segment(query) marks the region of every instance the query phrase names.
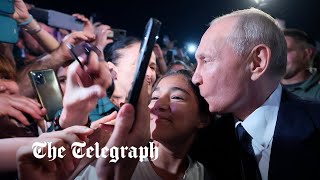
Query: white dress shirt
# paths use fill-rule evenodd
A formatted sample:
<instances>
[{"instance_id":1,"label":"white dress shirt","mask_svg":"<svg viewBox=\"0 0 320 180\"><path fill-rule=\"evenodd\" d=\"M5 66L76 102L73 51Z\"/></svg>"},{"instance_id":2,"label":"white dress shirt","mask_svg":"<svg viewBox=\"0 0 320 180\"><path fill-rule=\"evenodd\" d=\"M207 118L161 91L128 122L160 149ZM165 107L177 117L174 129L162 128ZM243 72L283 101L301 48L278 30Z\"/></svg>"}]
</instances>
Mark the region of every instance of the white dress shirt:
<instances>
[{"instance_id":1,"label":"white dress shirt","mask_svg":"<svg viewBox=\"0 0 320 180\"><path fill-rule=\"evenodd\" d=\"M252 145L258 164L262 179L263 180L268 180L268 175L269 165L271 150L272 142L276 124L281 97L282 92L282 88L280 83L277 88L265 102L263 105L258 108L253 112L242 122L240 121L236 122L235 126L241 123L245 130L249 133L252 138Z\"/></svg>"}]
</instances>

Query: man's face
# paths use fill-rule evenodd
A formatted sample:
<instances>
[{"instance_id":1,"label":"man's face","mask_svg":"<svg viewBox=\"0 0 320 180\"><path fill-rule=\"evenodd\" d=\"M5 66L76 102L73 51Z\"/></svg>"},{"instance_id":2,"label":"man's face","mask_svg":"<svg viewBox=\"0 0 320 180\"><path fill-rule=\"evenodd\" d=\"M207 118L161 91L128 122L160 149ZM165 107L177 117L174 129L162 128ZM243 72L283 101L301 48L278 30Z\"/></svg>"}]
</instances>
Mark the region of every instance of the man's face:
<instances>
[{"instance_id":1,"label":"man's face","mask_svg":"<svg viewBox=\"0 0 320 180\"><path fill-rule=\"evenodd\" d=\"M138 62L137 60L139 56L140 43L136 43L126 48L119 50L120 57L118 61L117 68L118 69L117 76L117 81L115 81L116 84L115 89L117 86L122 89L122 95L118 94L117 96L122 97L120 101L125 102L123 100L130 90L135 75ZM148 85L148 93L151 94L151 90L154 83L156 79L156 60L155 55L156 54L152 53L150 60L149 66L146 73L145 80L147 81ZM117 88L115 91L119 92Z\"/></svg>"},{"instance_id":2,"label":"man's face","mask_svg":"<svg viewBox=\"0 0 320 180\"><path fill-rule=\"evenodd\" d=\"M250 76L248 64L245 57L243 58L238 56L235 52L232 46L228 43L227 38L231 31L236 20L232 18L228 18L219 21L208 29L203 36L196 53L197 64L198 63L193 79L193 83L198 84L200 89L201 95L205 98L209 105L210 112L218 112L223 113L230 112L234 112L244 104L245 98L250 88L249 89Z\"/></svg>"},{"instance_id":3,"label":"man's face","mask_svg":"<svg viewBox=\"0 0 320 180\"><path fill-rule=\"evenodd\" d=\"M285 39L286 39L287 47L287 62L286 73L284 77L284 79L289 79L296 75L298 73L307 69L308 67L308 59L306 59L303 46L302 45L302 44L297 41L293 38L289 36L286 36Z\"/></svg>"}]
</instances>

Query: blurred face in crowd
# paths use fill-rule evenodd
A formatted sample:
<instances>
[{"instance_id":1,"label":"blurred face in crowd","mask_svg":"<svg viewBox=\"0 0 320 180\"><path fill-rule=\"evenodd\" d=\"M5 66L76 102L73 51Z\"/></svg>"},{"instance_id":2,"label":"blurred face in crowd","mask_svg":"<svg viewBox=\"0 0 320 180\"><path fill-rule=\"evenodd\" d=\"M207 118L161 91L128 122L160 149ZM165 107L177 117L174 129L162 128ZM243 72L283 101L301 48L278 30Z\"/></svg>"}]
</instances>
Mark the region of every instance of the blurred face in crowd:
<instances>
[{"instance_id":1,"label":"blurred face in crowd","mask_svg":"<svg viewBox=\"0 0 320 180\"><path fill-rule=\"evenodd\" d=\"M57 75L58 80L63 94L65 93L66 84L67 76L67 72L68 66L64 67L61 66L58 70Z\"/></svg>"},{"instance_id":2,"label":"blurred face in crowd","mask_svg":"<svg viewBox=\"0 0 320 180\"><path fill-rule=\"evenodd\" d=\"M294 76L298 73L307 69L309 64L309 60L306 55L305 50L302 43L296 40L292 37L288 36L285 37L287 44L287 62L286 73L284 77L284 79L288 79L293 77Z\"/></svg>"},{"instance_id":3,"label":"blurred face in crowd","mask_svg":"<svg viewBox=\"0 0 320 180\"><path fill-rule=\"evenodd\" d=\"M201 121L201 116L199 110L199 103L197 97L194 92L192 88L186 79L183 75L170 75L160 80L160 81L154 89L149 107L151 109L150 126L151 133L152 139L157 141L161 143L167 143L184 142L195 134L199 128L203 128L206 124Z\"/></svg>"},{"instance_id":4,"label":"blurred face in crowd","mask_svg":"<svg viewBox=\"0 0 320 180\"><path fill-rule=\"evenodd\" d=\"M118 59L118 63L116 66L116 72L115 87L115 91L113 95L112 101L117 105L121 102L125 102L124 101L132 85L136 71L137 66L138 62L137 60L139 55L140 43L135 43L125 48L117 50L120 54L120 58ZM153 52L150 61L149 66L146 73L146 80L148 84L148 90L149 94L151 94L151 90L156 78L156 58L154 53Z\"/></svg>"},{"instance_id":5,"label":"blurred face in crowd","mask_svg":"<svg viewBox=\"0 0 320 180\"><path fill-rule=\"evenodd\" d=\"M236 18L228 18L222 19L210 26L203 36L196 53L197 67L193 77L193 83L199 85L201 94L209 104L210 112L233 112L242 106L250 89L249 86L250 79L249 64L245 59L237 55L227 38L232 34L232 28L236 22Z\"/></svg>"},{"instance_id":6,"label":"blurred face in crowd","mask_svg":"<svg viewBox=\"0 0 320 180\"><path fill-rule=\"evenodd\" d=\"M0 93L13 94L19 94L19 88L16 82L12 80L4 78L4 77L0 75Z\"/></svg>"},{"instance_id":7,"label":"blurred face in crowd","mask_svg":"<svg viewBox=\"0 0 320 180\"><path fill-rule=\"evenodd\" d=\"M15 94L19 94L19 88L17 83L15 82L16 74L14 66L9 59L0 54L0 93Z\"/></svg>"},{"instance_id":8,"label":"blurred face in crowd","mask_svg":"<svg viewBox=\"0 0 320 180\"><path fill-rule=\"evenodd\" d=\"M185 66L184 66L181 64L175 64L171 66L170 69L171 70L176 71L186 69Z\"/></svg>"}]
</instances>

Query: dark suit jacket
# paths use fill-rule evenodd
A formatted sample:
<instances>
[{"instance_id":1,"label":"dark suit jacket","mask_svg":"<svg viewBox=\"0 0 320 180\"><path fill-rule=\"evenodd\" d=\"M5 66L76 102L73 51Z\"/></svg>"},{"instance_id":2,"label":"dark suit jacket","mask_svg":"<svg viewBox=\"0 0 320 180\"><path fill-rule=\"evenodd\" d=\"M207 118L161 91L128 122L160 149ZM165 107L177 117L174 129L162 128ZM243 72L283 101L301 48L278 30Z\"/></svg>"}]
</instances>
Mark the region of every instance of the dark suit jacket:
<instances>
[{"instance_id":1,"label":"dark suit jacket","mask_svg":"<svg viewBox=\"0 0 320 180\"><path fill-rule=\"evenodd\" d=\"M280 106L273 139L268 173L269 180L299 180L320 180L320 104L314 102L304 101L293 95L285 90L283 90ZM238 146L235 134L234 121L232 115L226 115L211 124L209 130L200 136L207 136L200 141L197 145L201 150L196 158L206 166L213 174L217 180L242 179L240 171L240 158L238 152Z\"/></svg>"}]
</instances>

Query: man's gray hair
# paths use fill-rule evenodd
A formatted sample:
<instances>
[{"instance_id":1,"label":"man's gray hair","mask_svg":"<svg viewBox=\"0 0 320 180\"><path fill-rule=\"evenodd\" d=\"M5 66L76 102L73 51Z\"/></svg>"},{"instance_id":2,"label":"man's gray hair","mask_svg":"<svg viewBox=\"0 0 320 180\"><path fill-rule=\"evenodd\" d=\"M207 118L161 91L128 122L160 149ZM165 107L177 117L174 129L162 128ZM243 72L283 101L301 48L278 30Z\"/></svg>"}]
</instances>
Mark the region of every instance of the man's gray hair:
<instances>
[{"instance_id":1,"label":"man's gray hair","mask_svg":"<svg viewBox=\"0 0 320 180\"><path fill-rule=\"evenodd\" d=\"M281 29L276 25L275 20L268 14L260 10L253 8L248 9L239 10L215 19L211 23L213 26L216 22L229 17L236 18L236 22L234 26L232 31L229 36L228 41L231 44L238 55L243 57L248 55L254 47L260 44L264 44L268 46L271 50L271 59L269 67L269 72L275 75L283 76L286 70L287 56L287 50L286 41L283 33Z\"/></svg>"}]
</instances>

